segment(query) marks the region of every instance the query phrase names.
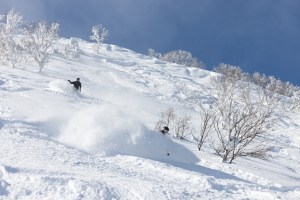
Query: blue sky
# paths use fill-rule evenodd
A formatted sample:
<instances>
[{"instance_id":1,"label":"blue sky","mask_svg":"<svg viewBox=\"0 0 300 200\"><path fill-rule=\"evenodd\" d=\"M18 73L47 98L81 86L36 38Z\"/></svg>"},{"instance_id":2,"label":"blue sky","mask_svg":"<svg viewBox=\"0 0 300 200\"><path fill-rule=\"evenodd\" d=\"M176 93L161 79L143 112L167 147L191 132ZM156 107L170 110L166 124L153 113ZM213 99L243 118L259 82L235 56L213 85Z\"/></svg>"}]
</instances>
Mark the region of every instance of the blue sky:
<instances>
[{"instance_id":1,"label":"blue sky","mask_svg":"<svg viewBox=\"0 0 300 200\"><path fill-rule=\"evenodd\" d=\"M252 73L256 71L277 77L284 81L289 81L295 84L300 85L300 41L300 1L296 0L0 0L0 14L13 7L26 19L34 21L45 20L49 22L57 22L61 24L60 35L64 37L78 37L87 40L91 34L91 27L100 24L109 29L110 36L107 42L131 49L144 54L151 48L163 53L180 49L190 51L193 55L206 64L208 70L222 62L228 64L239 66L246 72Z\"/></svg>"}]
</instances>

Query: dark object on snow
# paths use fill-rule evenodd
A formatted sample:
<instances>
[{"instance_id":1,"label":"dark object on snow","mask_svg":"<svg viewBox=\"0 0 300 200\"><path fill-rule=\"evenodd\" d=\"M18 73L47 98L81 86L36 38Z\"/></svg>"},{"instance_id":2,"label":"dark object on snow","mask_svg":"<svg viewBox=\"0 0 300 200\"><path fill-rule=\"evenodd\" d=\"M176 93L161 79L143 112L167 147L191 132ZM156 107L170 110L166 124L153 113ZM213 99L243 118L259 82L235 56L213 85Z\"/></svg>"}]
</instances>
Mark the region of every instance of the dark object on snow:
<instances>
[{"instance_id":1,"label":"dark object on snow","mask_svg":"<svg viewBox=\"0 0 300 200\"><path fill-rule=\"evenodd\" d=\"M75 88L79 91L81 91L81 85L80 78L76 78L78 79L76 81L72 81L72 83L69 79L68 81L71 83L69 84L73 84Z\"/></svg>"},{"instance_id":2,"label":"dark object on snow","mask_svg":"<svg viewBox=\"0 0 300 200\"><path fill-rule=\"evenodd\" d=\"M166 126L164 126L162 130L160 132L164 134L165 134L169 132L169 128Z\"/></svg>"}]
</instances>

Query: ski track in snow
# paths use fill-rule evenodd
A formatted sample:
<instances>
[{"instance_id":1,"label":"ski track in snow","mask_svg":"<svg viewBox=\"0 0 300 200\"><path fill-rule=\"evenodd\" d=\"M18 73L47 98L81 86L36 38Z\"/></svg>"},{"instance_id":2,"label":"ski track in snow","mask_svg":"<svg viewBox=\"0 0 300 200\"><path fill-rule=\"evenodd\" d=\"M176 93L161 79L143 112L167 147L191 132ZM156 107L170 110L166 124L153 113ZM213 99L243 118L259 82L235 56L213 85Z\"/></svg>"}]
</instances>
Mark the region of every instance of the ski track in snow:
<instances>
[{"instance_id":1,"label":"ski track in snow","mask_svg":"<svg viewBox=\"0 0 300 200\"><path fill-rule=\"evenodd\" d=\"M199 157L199 163L184 163L163 157L152 160L146 157L120 154L105 156L96 151L85 151L74 145L67 145L57 139L71 117L92 106L103 105L115 106L131 113L144 124L153 127L158 114L165 106L172 105L184 110L188 109L193 110L193 100L198 99L205 101L209 100L207 96L209 89L206 85L207 80L213 73L202 70L196 70L152 59L146 56L112 45L108 48L104 48L96 55L89 51L90 45L82 42L82 48L87 50L77 61L67 61L57 57L40 74L30 70L20 70L1 67L0 79L0 199L296 199L300 199L300 145L299 126L293 126L276 130L270 134L274 147L268 161L242 158L232 165L221 163L219 158L207 152L197 152L196 145L177 141ZM66 80L81 77L83 85L82 93L78 94L74 92ZM295 114L293 123L300 122L300 115Z\"/></svg>"}]
</instances>

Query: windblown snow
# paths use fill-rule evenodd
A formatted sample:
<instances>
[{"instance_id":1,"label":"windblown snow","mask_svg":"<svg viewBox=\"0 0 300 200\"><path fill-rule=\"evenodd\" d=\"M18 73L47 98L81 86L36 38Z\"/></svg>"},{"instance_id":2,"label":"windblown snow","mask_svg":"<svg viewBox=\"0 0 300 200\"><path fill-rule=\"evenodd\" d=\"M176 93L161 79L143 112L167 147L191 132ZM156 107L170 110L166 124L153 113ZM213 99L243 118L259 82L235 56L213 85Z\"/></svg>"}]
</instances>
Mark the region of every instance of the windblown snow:
<instances>
[{"instance_id":1,"label":"windblown snow","mask_svg":"<svg viewBox=\"0 0 300 200\"><path fill-rule=\"evenodd\" d=\"M222 163L220 158L210 152L197 150L197 145L190 141L180 140L155 132L154 127L163 109L174 107L182 113L191 113L195 123L199 117L193 100L209 101L208 80L216 74L205 70L190 68L157 60L114 45L103 44L99 53L93 53L92 44L78 39L82 53L80 57L75 59L67 59L57 54L40 74L33 63L14 69L7 66L1 66L0 83L0 199L161 199L288 199L300 199L300 113L282 114L281 121L277 123L268 135L272 148L267 160L251 158L239 158L232 164ZM79 76L82 83L82 93L75 91L67 80L74 80Z\"/></svg>"}]
</instances>

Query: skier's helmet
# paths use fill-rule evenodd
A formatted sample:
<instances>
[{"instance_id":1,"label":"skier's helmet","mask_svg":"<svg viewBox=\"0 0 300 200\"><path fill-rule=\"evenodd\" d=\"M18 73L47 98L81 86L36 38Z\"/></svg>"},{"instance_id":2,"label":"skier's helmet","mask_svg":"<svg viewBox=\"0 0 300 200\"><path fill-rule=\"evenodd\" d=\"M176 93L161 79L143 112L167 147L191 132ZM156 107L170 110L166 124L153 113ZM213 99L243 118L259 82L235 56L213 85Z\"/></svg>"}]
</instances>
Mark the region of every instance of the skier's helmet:
<instances>
[{"instance_id":1,"label":"skier's helmet","mask_svg":"<svg viewBox=\"0 0 300 200\"><path fill-rule=\"evenodd\" d=\"M81 78L77 78L77 81L81 80L79 79Z\"/></svg>"}]
</instances>

